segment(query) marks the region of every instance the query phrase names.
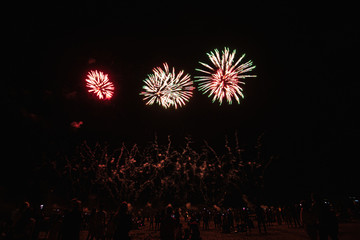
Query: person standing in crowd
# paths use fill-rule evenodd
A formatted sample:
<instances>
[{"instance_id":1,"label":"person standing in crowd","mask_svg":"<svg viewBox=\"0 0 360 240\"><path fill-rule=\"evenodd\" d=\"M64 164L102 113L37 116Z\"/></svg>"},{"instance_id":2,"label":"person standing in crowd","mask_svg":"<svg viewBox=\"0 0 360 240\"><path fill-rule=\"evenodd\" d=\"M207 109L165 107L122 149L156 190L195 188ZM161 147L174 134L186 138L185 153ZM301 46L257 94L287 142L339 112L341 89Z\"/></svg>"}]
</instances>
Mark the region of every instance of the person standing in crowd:
<instances>
[{"instance_id":1,"label":"person standing in crowd","mask_svg":"<svg viewBox=\"0 0 360 240\"><path fill-rule=\"evenodd\" d=\"M95 236L96 238L96 230L95 232L96 226L96 210L94 207L91 211L90 216L88 218L88 233L87 240L92 240Z\"/></svg>"},{"instance_id":2,"label":"person standing in crowd","mask_svg":"<svg viewBox=\"0 0 360 240\"><path fill-rule=\"evenodd\" d=\"M229 226L230 229L234 230L234 215L231 209L228 209L227 212L227 214Z\"/></svg>"},{"instance_id":3,"label":"person standing in crowd","mask_svg":"<svg viewBox=\"0 0 360 240\"><path fill-rule=\"evenodd\" d=\"M206 209L203 214L203 230L209 230L209 216L210 218L209 213Z\"/></svg>"},{"instance_id":4,"label":"person standing in crowd","mask_svg":"<svg viewBox=\"0 0 360 240\"><path fill-rule=\"evenodd\" d=\"M282 225L282 220L281 211L282 211L281 207L277 207L276 209L275 207L275 214L278 225Z\"/></svg>"},{"instance_id":5,"label":"person standing in crowd","mask_svg":"<svg viewBox=\"0 0 360 240\"><path fill-rule=\"evenodd\" d=\"M113 239L116 240L130 240L129 233L131 229L132 225L132 222L131 217L128 213L128 207L126 202L123 202L120 206L117 212L114 217L114 229L115 227Z\"/></svg>"},{"instance_id":6,"label":"person standing in crowd","mask_svg":"<svg viewBox=\"0 0 360 240\"><path fill-rule=\"evenodd\" d=\"M166 208L166 212L161 222L160 229L160 239L163 240L174 240L175 238L175 231L177 226L176 221L173 214L173 210L170 206Z\"/></svg>"},{"instance_id":7,"label":"person standing in crowd","mask_svg":"<svg viewBox=\"0 0 360 240\"><path fill-rule=\"evenodd\" d=\"M100 204L99 209L95 216L96 222L95 229L96 235L96 239L104 239L105 235L106 219L106 213L104 210L103 205L101 205Z\"/></svg>"},{"instance_id":8,"label":"person standing in crowd","mask_svg":"<svg viewBox=\"0 0 360 240\"><path fill-rule=\"evenodd\" d=\"M184 232L183 240L189 240L190 238L190 228L186 228L185 227Z\"/></svg>"},{"instance_id":9,"label":"person standing in crowd","mask_svg":"<svg viewBox=\"0 0 360 240\"><path fill-rule=\"evenodd\" d=\"M12 215L11 219L13 223L12 226L12 235L13 239L30 239L33 233L33 230L35 225L35 221L32 217L31 209L30 207L30 203L28 202L24 202L20 208L15 210Z\"/></svg>"},{"instance_id":10,"label":"person standing in crowd","mask_svg":"<svg viewBox=\"0 0 360 240\"><path fill-rule=\"evenodd\" d=\"M291 204L290 211L290 217L292 221L291 226L296 227L294 228L300 227L301 223L300 225L299 216L299 206L296 204L292 205Z\"/></svg>"},{"instance_id":11,"label":"person standing in crowd","mask_svg":"<svg viewBox=\"0 0 360 240\"><path fill-rule=\"evenodd\" d=\"M72 208L70 212L67 212L64 216L62 226L62 233L61 235L63 240L79 240L82 220L82 216L80 208L81 204L82 203L78 200L74 198L73 200L72 198Z\"/></svg>"},{"instance_id":12,"label":"person standing in crowd","mask_svg":"<svg viewBox=\"0 0 360 240\"><path fill-rule=\"evenodd\" d=\"M192 216L189 222L190 232L190 239L193 240L201 240L200 234L200 230L199 223L198 219L193 216Z\"/></svg>"},{"instance_id":13,"label":"person standing in crowd","mask_svg":"<svg viewBox=\"0 0 360 240\"><path fill-rule=\"evenodd\" d=\"M328 202L322 202L321 204L321 208L319 212L319 234L320 240L327 240L329 235L332 240L337 240L338 238L338 223L337 218L335 213L330 207Z\"/></svg>"},{"instance_id":14,"label":"person standing in crowd","mask_svg":"<svg viewBox=\"0 0 360 240\"><path fill-rule=\"evenodd\" d=\"M160 230L161 216L160 212L158 211L155 216L155 230Z\"/></svg>"},{"instance_id":15,"label":"person standing in crowd","mask_svg":"<svg viewBox=\"0 0 360 240\"><path fill-rule=\"evenodd\" d=\"M109 216L106 218L108 218L107 223L105 234L105 239L107 240L111 240L114 235L115 229L115 224L114 220L115 216L115 213L111 212L110 212Z\"/></svg>"},{"instance_id":16,"label":"person standing in crowd","mask_svg":"<svg viewBox=\"0 0 360 240\"><path fill-rule=\"evenodd\" d=\"M258 225L259 233L261 233L261 225L263 226L265 234L267 232L266 228L265 219L265 214L262 208L258 205L257 205L255 209L256 216Z\"/></svg>"},{"instance_id":17,"label":"person standing in crowd","mask_svg":"<svg viewBox=\"0 0 360 240\"><path fill-rule=\"evenodd\" d=\"M149 220L149 230L154 230L154 222L155 218L154 215L150 215Z\"/></svg>"},{"instance_id":18,"label":"person standing in crowd","mask_svg":"<svg viewBox=\"0 0 360 240\"><path fill-rule=\"evenodd\" d=\"M217 229L221 228L221 214L220 212L216 212L216 214L214 216L214 221L215 229Z\"/></svg>"},{"instance_id":19,"label":"person standing in crowd","mask_svg":"<svg viewBox=\"0 0 360 240\"><path fill-rule=\"evenodd\" d=\"M179 209L175 209L174 211L174 215L173 215L175 220L176 226L175 235L175 239L178 240L182 239L182 224L180 222L180 213Z\"/></svg>"},{"instance_id":20,"label":"person standing in crowd","mask_svg":"<svg viewBox=\"0 0 360 240\"><path fill-rule=\"evenodd\" d=\"M309 201L304 201L301 203L302 207L300 213L300 218L301 224L304 227L305 231L311 240L316 240L318 233L317 235L318 214L317 212L310 203Z\"/></svg>"},{"instance_id":21,"label":"person standing in crowd","mask_svg":"<svg viewBox=\"0 0 360 240\"><path fill-rule=\"evenodd\" d=\"M230 225L229 220L228 213L224 213L223 215L222 222L222 233L230 233Z\"/></svg>"}]
</instances>

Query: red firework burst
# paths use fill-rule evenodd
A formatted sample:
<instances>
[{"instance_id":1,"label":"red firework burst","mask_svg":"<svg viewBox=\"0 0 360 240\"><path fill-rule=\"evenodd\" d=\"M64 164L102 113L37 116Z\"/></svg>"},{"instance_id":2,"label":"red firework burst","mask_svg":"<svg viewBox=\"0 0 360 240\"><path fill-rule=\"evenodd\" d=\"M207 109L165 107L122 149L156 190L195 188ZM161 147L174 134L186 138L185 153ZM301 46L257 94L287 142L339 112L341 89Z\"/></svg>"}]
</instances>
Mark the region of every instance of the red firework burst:
<instances>
[{"instance_id":1,"label":"red firework burst","mask_svg":"<svg viewBox=\"0 0 360 240\"><path fill-rule=\"evenodd\" d=\"M104 74L103 72L95 70L96 71L90 71L87 76L86 83L87 81L86 87L88 88L88 92L92 92L101 100L105 99L109 100L113 96L114 90L115 89L113 84L109 79L108 74Z\"/></svg>"},{"instance_id":2,"label":"red firework burst","mask_svg":"<svg viewBox=\"0 0 360 240\"><path fill-rule=\"evenodd\" d=\"M255 68L251 60L245 63L240 64L241 60L245 57L244 53L236 62L235 59L236 49L231 54L229 48L225 48L220 56L220 52L216 48L214 51L207 54L209 58L213 65L213 67L205 63L199 62L202 66L206 67L206 70L196 69L198 71L207 74L202 76L194 76L198 80L194 80L199 83L199 90L204 93L208 93L208 96L213 98L212 101L219 100L220 106L225 98L230 105L234 98L240 105L240 98L244 98L243 89L240 87L246 83L239 80L244 79L250 77L256 77L256 75L243 74L251 71Z\"/></svg>"}]
</instances>

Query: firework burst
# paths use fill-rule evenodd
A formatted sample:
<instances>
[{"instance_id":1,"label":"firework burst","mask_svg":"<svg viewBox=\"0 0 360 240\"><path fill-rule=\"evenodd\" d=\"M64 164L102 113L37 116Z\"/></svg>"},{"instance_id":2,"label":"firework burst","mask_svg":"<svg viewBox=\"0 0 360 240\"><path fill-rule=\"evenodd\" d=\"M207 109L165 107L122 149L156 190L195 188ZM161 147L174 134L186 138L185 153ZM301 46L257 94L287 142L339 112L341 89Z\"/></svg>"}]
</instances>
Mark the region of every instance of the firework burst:
<instances>
[{"instance_id":1,"label":"firework burst","mask_svg":"<svg viewBox=\"0 0 360 240\"><path fill-rule=\"evenodd\" d=\"M92 92L101 100L105 99L109 99L113 96L114 90L115 89L113 84L109 79L108 74L104 74L103 72L95 70L96 71L90 71L87 76L86 83L87 81L86 87L88 88L88 92Z\"/></svg>"},{"instance_id":2,"label":"firework burst","mask_svg":"<svg viewBox=\"0 0 360 240\"><path fill-rule=\"evenodd\" d=\"M144 81L143 91L139 94L143 96L143 99L147 105L151 105L155 103L159 104L165 108L173 107L176 109L185 105L189 100L192 96L192 91L194 90L193 83L191 79L189 74L184 75L184 71L180 71L177 75L173 67L171 73L167 63L163 63L164 69L158 67L153 69L153 74L148 74L148 77Z\"/></svg>"},{"instance_id":3,"label":"firework burst","mask_svg":"<svg viewBox=\"0 0 360 240\"><path fill-rule=\"evenodd\" d=\"M207 74L204 76L195 76L196 80L194 81L199 83L199 89L204 94L208 93L214 103L217 99L221 105L225 98L230 105L234 98L240 104L240 97L244 98L242 91L241 85L246 84L239 79L244 79L248 77L256 77L256 75L249 75L243 74L249 72L255 68L251 60L245 63L240 64L241 60L245 57L244 53L235 63L235 59L236 49L231 54L229 48L224 48L221 55L217 49L207 54L213 66L211 66L205 63L199 62L202 66L206 67L206 70L198 69L195 70Z\"/></svg>"}]
</instances>

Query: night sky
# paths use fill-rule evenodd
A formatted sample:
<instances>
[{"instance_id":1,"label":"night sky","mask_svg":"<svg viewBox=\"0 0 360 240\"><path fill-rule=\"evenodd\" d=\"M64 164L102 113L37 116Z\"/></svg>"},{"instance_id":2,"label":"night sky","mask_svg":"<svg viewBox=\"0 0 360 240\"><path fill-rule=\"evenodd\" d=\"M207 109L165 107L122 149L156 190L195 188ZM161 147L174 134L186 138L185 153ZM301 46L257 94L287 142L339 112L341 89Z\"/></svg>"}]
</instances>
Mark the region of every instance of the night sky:
<instances>
[{"instance_id":1,"label":"night sky","mask_svg":"<svg viewBox=\"0 0 360 240\"><path fill-rule=\"evenodd\" d=\"M263 133L268 154L280 156L268 173L273 175L269 184L280 184L284 187L295 185L303 189L315 186L331 193L349 193L358 191L355 181L357 171L359 138L358 95L360 84L358 80L359 30L356 7L348 5L335 5L316 6L308 4L270 3L266 4L222 1L207 5L163 2L142 4L131 1L118 4L113 1L83 1L77 4L51 3L45 6L31 2L26 5L14 4L8 9L10 13L6 25L5 65L5 90L2 95L4 152L2 159L2 176L9 180L3 186L30 176L29 171L45 158L52 157L58 153L68 153L75 146L83 141L108 143L115 146L125 142L130 145L136 143L144 145L157 134L161 143L166 143L168 133L177 143L182 144L185 136L191 136L197 141L206 140L219 151L223 150L225 134L232 142L236 131L243 146L254 146L258 136ZM238 105L212 103L211 99L197 91L186 106L177 110L145 105L140 94L143 79L156 67L165 62L194 76L199 65L198 61L209 62L205 53L225 47L237 50L237 57L246 52L245 60L254 60L256 78L248 78L244 87L245 99ZM85 78L88 71L96 69L106 71L115 84L116 92L110 101L102 102L86 92ZM74 129L70 124L74 121L84 121L80 129Z\"/></svg>"}]
</instances>

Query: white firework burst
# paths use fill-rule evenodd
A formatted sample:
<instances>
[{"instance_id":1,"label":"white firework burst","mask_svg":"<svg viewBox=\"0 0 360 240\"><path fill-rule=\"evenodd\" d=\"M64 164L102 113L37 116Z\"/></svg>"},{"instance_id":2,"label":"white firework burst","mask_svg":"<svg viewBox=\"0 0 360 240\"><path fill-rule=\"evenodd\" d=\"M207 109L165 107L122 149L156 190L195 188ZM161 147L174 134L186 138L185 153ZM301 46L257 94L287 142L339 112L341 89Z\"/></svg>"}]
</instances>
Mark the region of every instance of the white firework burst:
<instances>
[{"instance_id":1,"label":"white firework burst","mask_svg":"<svg viewBox=\"0 0 360 240\"><path fill-rule=\"evenodd\" d=\"M143 91L139 94L144 96L143 100L149 105L156 103L166 108L173 107L176 109L185 105L189 100L192 96L192 91L194 90L193 83L189 74L184 75L184 71L180 71L177 75L173 67L171 73L167 63L163 63L164 69L158 67L153 69L153 74L148 74L148 77L144 81Z\"/></svg>"},{"instance_id":2,"label":"white firework burst","mask_svg":"<svg viewBox=\"0 0 360 240\"><path fill-rule=\"evenodd\" d=\"M235 63L235 59L236 49L231 54L229 48L225 47L221 55L217 49L207 54L213 66L211 66L205 63L199 62L202 66L206 67L206 70L196 69L198 71L207 74L203 76L195 76L196 80L194 81L199 83L199 89L204 94L208 93L208 96L211 97L213 102L219 100L220 106L225 98L229 104L232 104L233 98L240 104L240 97L244 98L242 91L241 85L246 84L239 79L244 79L248 77L256 77L256 75L249 75L243 74L253 70L257 66L251 66L254 64L251 60L245 63L241 64L240 63L245 56L244 53Z\"/></svg>"}]
</instances>

